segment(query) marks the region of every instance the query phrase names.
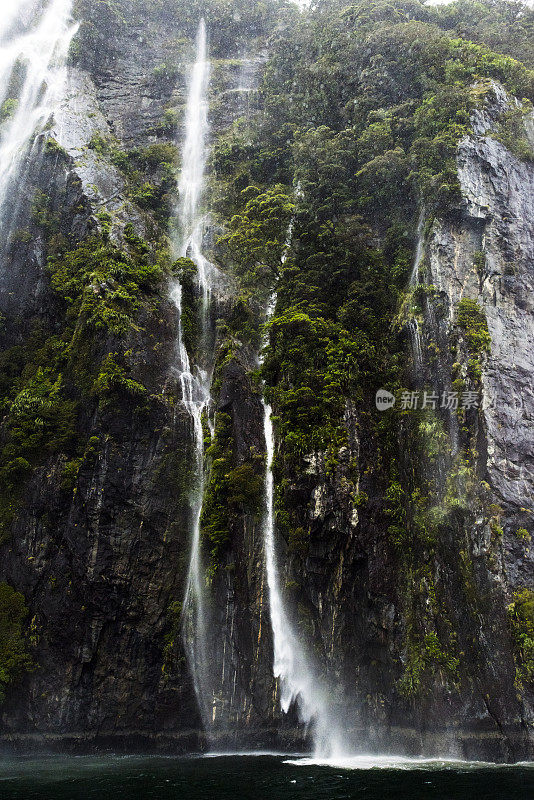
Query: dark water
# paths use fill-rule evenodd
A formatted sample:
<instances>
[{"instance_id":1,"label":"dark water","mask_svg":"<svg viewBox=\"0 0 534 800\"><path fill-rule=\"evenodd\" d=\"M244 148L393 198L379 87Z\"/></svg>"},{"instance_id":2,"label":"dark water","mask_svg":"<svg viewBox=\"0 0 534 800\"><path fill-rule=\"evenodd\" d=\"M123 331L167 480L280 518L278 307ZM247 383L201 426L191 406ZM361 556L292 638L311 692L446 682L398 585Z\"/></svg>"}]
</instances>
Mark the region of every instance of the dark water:
<instances>
[{"instance_id":1,"label":"dark water","mask_svg":"<svg viewBox=\"0 0 534 800\"><path fill-rule=\"evenodd\" d=\"M72 800L97 798L101 800L178 800L283 800L289 798L307 800L357 798L364 800L484 800L534 800L534 766L500 766L439 762L411 763L400 760L387 762L365 760L346 766L319 765L306 761L287 763L287 756L233 756L199 758L123 757L61 757L0 759L0 799L5 800Z\"/></svg>"}]
</instances>

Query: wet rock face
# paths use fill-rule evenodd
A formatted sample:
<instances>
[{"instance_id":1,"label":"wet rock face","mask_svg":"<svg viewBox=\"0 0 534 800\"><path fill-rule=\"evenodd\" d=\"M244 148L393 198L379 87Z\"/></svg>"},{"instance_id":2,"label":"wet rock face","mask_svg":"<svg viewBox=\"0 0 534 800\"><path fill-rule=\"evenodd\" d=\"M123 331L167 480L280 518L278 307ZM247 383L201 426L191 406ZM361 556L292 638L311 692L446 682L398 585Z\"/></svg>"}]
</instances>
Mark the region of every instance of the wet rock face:
<instances>
[{"instance_id":1,"label":"wet rock face","mask_svg":"<svg viewBox=\"0 0 534 800\"><path fill-rule=\"evenodd\" d=\"M33 654L39 669L25 677L0 710L1 734L8 740L13 733L21 740L78 741L87 746L112 739L118 747L155 742L158 735L166 734L178 749L197 747L200 725L193 688L184 661L177 657L178 669L165 669L169 636L174 636L171 606L182 597L190 526L189 488L190 432L187 416L176 402L180 392L170 371L174 356L177 316L162 284L161 297L141 309L126 338L96 336L91 352L78 356L99 363L108 351L130 352L131 373L153 398L144 411L126 398L117 408L103 409L89 397L79 422L85 439L90 442L74 485L65 486L65 457L48 457L31 477L9 539L2 546L1 578L23 592L30 610ZM114 138L120 148L143 147L158 139L151 129L173 100L174 82L159 87L151 77L164 47L158 39L149 47L136 39L136 46L125 47L113 75L70 67L65 99L47 136L38 137L30 152L13 213L0 282L0 307L7 320L1 346L7 349L22 342L36 326L60 332L64 312L50 288L47 270L47 233L37 215L36 197L54 221L55 233L74 245L99 228L98 214L106 210L113 218L112 238L120 243L125 225L131 222L139 235L145 235L147 218L129 199L124 177L108 157L89 146L92 137Z\"/></svg>"},{"instance_id":2,"label":"wet rock face","mask_svg":"<svg viewBox=\"0 0 534 800\"><path fill-rule=\"evenodd\" d=\"M465 297L476 299L485 311L492 348L482 375L484 428L487 478L500 503L505 507L511 526L521 527L534 496L534 452L531 434L534 399L531 377L534 361L533 287L534 283L534 235L531 222L534 193L534 164L520 160L492 137L482 135L467 137L460 143L458 153L458 175L465 200L460 217L452 221L440 220L435 223L428 241L429 279L446 298L448 311L447 322L453 324L459 301ZM477 252L484 254L484 266L475 264Z\"/></svg>"},{"instance_id":3,"label":"wet rock face","mask_svg":"<svg viewBox=\"0 0 534 800\"><path fill-rule=\"evenodd\" d=\"M479 295L487 316L492 343L491 354L483 380L486 399L484 413L487 435L488 460L487 465L491 483L502 500L516 512L522 507L530 507L534 494L534 448L529 434L534 407L534 397L530 377L534 363L533 287L534 283L534 234L531 223L531 212L534 195L534 167L532 163L521 162L497 142L484 138L479 141L468 139L461 143L459 154L459 176L466 199L467 213L470 219L483 219L483 250L486 255L485 273L480 277ZM457 277L466 291L466 275Z\"/></svg>"},{"instance_id":4,"label":"wet rock face","mask_svg":"<svg viewBox=\"0 0 534 800\"><path fill-rule=\"evenodd\" d=\"M63 747L95 747L198 749L204 739L193 685L184 653L175 605L183 600L189 553L191 524L192 432L171 367L175 361L176 313L163 284L160 297L142 309L124 340L103 336L95 344L95 364L109 351L129 352L132 377L146 388L150 401L144 412L128 400L107 411L90 402L81 421L84 435L91 443L73 487L64 485L65 458L51 457L33 473L9 540L2 547L1 578L22 591L30 608L33 654L39 669L25 677L0 710L0 734L4 740ZM183 40L176 45L169 30L151 18L149 30L137 21L115 28L98 63L70 65L65 96L48 136L59 146L50 153L45 136L32 149L19 205L14 204L13 237L6 254L8 267L0 277L0 306L8 321L1 345L7 348L24 340L36 323L60 328L62 311L49 287L47 236L32 211L36 190L46 195L46 208L57 220L60 234L74 244L101 228L101 212L111 215L111 241L123 246L125 225L132 223L138 235L150 238L151 218L132 202L127 179L100 144L105 141L121 152L180 141L191 47ZM216 722L229 745L228 731L249 731L247 741L273 745L273 681L267 598L263 583L261 522L258 517L244 515L231 530L232 547L211 591L216 620L214 656L221 668ZM237 465L254 451L260 460L263 450L262 407L257 390L252 390L246 372L255 366L255 354L248 352L240 364L231 365L222 378L219 408L232 415ZM218 62L212 76L212 127L218 133L247 112L247 95L255 85L263 57ZM167 110L175 110L177 123L160 129Z\"/></svg>"},{"instance_id":5,"label":"wet rock face","mask_svg":"<svg viewBox=\"0 0 534 800\"><path fill-rule=\"evenodd\" d=\"M534 586L533 557L529 547L518 540L517 529L533 530L531 512L534 493L534 453L532 441L532 418L534 407L531 376L534 365L534 324L533 320L534 242L531 220L534 197L534 163L517 158L490 134L496 117L512 103L499 86L495 86L495 101L475 118L474 133L459 143L457 162L463 200L455 214L434 221L426 243L426 282L435 287L434 300L427 303L425 316L426 340L440 343L439 364L431 369L427 366L427 377L447 373L451 368L447 354L454 333L459 303L466 298L476 301L486 316L491 345L488 355L484 357L480 382L482 404L476 444L478 474L485 483L501 516L502 538L497 544L493 535L474 518L466 528L464 544L471 554L483 603L478 612L481 627L474 659L478 666L472 677L476 695L460 714L468 726L479 721L482 730L503 736L503 754L530 752L526 730L532 715L527 691L519 698L512 688L516 675L508 641L509 635L505 610L517 591ZM452 561L454 550L444 552L444 568ZM459 618L458 629L466 634L469 626ZM484 703L475 714L475 708L483 697Z\"/></svg>"},{"instance_id":6,"label":"wet rock face","mask_svg":"<svg viewBox=\"0 0 534 800\"><path fill-rule=\"evenodd\" d=\"M50 460L35 472L26 491L27 496L3 553L2 577L25 594L31 610L34 648L39 669L28 677L2 708L2 734L36 735L87 740L109 737L135 745L136 736L150 741L162 730L178 737L175 745L181 748L182 733L189 747L194 746L197 712L192 687L184 668L179 679L162 673L165 647L170 628L169 607L182 592L189 521L186 485L180 493L175 474L180 465L169 464L169 452L188 456L188 420L184 417L175 421L173 412L163 400L144 413L127 403L119 410L98 413L88 422L92 452L85 457L73 490L64 486L64 460ZM158 362L138 363L137 377L156 393L169 380L167 363L173 352L168 346ZM143 320L153 337L166 340L176 320L168 319L161 327L152 319ZM135 348L141 344L132 337L129 344Z\"/></svg>"}]
</instances>

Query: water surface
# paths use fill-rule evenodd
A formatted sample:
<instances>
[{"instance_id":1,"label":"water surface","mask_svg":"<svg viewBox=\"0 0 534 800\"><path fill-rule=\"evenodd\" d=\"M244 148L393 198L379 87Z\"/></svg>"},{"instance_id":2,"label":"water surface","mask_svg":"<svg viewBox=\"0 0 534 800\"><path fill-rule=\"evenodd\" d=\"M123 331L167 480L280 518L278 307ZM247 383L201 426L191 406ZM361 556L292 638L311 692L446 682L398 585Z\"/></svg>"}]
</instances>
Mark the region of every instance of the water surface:
<instances>
[{"instance_id":1,"label":"water surface","mask_svg":"<svg viewBox=\"0 0 534 800\"><path fill-rule=\"evenodd\" d=\"M347 798L366 800L522 800L534 799L534 765L494 765L448 761L421 761L390 757L359 757L337 764L317 764L312 760L271 754L238 756L229 754L215 757L144 757L140 756L11 758L0 760L0 797L4 800L76 800L84 798L103 800L249 800L278 800L286 798L313 800L339 800Z\"/></svg>"}]
</instances>

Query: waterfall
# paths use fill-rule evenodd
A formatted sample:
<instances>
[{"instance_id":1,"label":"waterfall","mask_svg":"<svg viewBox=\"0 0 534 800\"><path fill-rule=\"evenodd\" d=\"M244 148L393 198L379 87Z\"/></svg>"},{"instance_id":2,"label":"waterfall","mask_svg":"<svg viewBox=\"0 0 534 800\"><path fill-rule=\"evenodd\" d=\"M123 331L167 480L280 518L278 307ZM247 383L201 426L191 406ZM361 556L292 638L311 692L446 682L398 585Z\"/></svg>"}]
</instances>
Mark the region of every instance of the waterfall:
<instances>
[{"instance_id":1,"label":"waterfall","mask_svg":"<svg viewBox=\"0 0 534 800\"><path fill-rule=\"evenodd\" d=\"M209 79L210 65L207 56L207 43L205 22L203 18L199 25L196 42L197 57L192 71L186 111L185 130L185 138L182 151L182 168L178 187L180 200L178 215L182 233L181 255L191 258L198 270L198 282L201 289L205 316L210 294L212 273L214 268L202 253L202 242L205 217L199 210L203 192L207 154L208 120L208 108L207 91Z\"/></svg>"},{"instance_id":2,"label":"waterfall","mask_svg":"<svg viewBox=\"0 0 534 800\"><path fill-rule=\"evenodd\" d=\"M341 730L331 710L328 693L315 670L303 644L299 640L284 604L277 561L275 537L276 527L274 504L274 480L273 471L274 449L274 436L271 415L271 407L263 400L264 422L264 433L266 446L265 503L263 530L264 547L274 654L273 669L274 677L279 680L281 709L285 714L296 702L300 721L311 727L314 746L314 756L321 758L342 758L346 752ZM271 300L267 313L268 320L272 314L274 304Z\"/></svg>"},{"instance_id":3,"label":"waterfall","mask_svg":"<svg viewBox=\"0 0 534 800\"><path fill-rule=\"evenodd\" d=\"M211 708L205 582L201 551L200 525L205 478L204 473L204 439L202 419L210 401L210 368L192 367L184 341L182 322L182 288L178 281L172 288L171 297L178 311L177 360L175 370L179 378L183 403L191 419L194 454L193 474L194 482L191 498L191 547L182 618L184 643L199 705L204 722L209 722ZM202 253L202 239L204 219L201 209L206 159L206 140L208 131L207 108L207 92L209 72L205 22L200 20L196 41L196 58L192 71L188 93L184 142L182 150L182 166L179 184L179 204L177 213L181 234L179 246L175 248L176 255L189 257L197 266L199 287L203 298L202 315L203 328L207 328L212 273L214 269Z\"/></svg>"},{"instance_id":4,"label":"waterfall","mask_svg":"<svg viewBox=\"0 0 534 800\"><path fill-rule=\"evenodd\" d=\"M66 75L66 60L71 40L77 28L70 23L72 0L51 0L42 6L34 0L7 0L7 10L4 3L0 25L0 104L3 120L0 124L0 223L3 227L9 224L8 201L13 203L12 190L33 137L44 129L62 96Z\"/></svg>"},{"instance_id":5,"label":"waterfall","mask_svg":"<svg viewBox=\"0 0 534 800\"><path fill-rule=\"evenodd\" d=\"M285 607L280 584L280 577L277 563L275 541L274 484L272 468L274 453L274 439L270 406L264 403L264 428L267 456L265 487L264 543L274 655L273 673L280 683L280 705L285 714L296 701L300 720L312 728L315 756L338 758L344 755L343 736L331 710L327 691L320 681L304 648L295 632Z\"/></svg>"}]
</instances>

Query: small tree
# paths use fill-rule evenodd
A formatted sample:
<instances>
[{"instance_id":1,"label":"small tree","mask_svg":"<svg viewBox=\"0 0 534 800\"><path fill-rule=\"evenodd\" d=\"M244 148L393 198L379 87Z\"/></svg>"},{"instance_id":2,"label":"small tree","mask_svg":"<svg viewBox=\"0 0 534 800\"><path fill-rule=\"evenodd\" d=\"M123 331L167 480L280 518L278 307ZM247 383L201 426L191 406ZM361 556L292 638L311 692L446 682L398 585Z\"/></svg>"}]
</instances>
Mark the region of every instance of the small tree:
<instances>
[{"instance_id":1,"label":"small tree","mask_svg":"<svg viewBox=\"0 0 534 800\"><path fill-rule=\"evenodd\" d=\"M244 279L246 283L264 285L269 288L273 287L279 278L287 247L288 231L295 208L294 204L283 190L282 185L277 185L262 193L256 186L250 186L241 193L245 203L244 209L233 217L230 224L230 231L219 240L227 249L236 266L236 270Z\"/></svg>"}]
</instances>

